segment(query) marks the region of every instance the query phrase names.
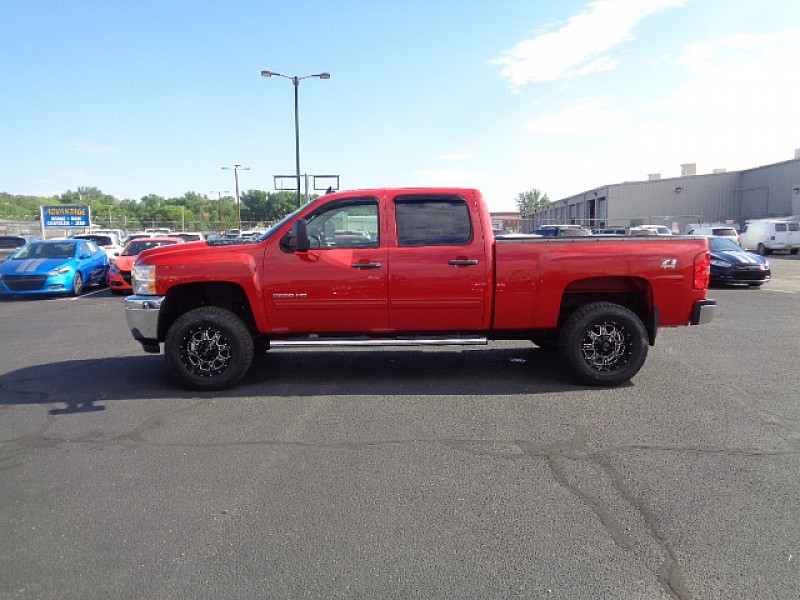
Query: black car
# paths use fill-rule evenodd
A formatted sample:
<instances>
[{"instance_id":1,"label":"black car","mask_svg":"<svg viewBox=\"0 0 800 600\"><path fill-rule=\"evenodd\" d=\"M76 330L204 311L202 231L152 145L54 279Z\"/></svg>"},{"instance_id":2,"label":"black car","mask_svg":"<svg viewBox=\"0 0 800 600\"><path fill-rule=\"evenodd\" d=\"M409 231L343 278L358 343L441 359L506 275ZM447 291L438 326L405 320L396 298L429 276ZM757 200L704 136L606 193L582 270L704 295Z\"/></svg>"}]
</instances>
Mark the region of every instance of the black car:
<instances>
[{"instance_id":1,"label":"black car","mask_svg":"<svg viewBox=\"0 0 800 600\"><path fill-rule=\"evenodd\" d=\"M745 284L755 287L763 285L771 279L771 270L768 260L762 256L747 251L730 239L712 236L708 238L711 252L711 283Z\"/></svg>"}]
</instances>

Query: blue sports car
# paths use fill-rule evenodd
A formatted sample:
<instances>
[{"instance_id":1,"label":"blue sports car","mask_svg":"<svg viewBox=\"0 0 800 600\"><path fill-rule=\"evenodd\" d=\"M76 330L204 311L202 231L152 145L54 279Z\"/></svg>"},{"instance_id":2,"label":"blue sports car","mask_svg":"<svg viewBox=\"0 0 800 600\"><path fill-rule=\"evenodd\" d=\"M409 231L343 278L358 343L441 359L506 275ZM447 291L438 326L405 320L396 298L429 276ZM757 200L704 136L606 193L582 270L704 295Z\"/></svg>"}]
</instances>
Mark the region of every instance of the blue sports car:
<instances>
[{"instance_id":1,"label":"blue sports car","mask_svg":"<svg viewBox=\"0 0 800 600\"><path fill-rule=\"evenodd\" d=\"M89 240L71 240L42 240L30 242L13 254L0 265L0 296L23 295L80 294L85 286L92 284L106 285L109 263L105 252Z\"/></svg>"}]
</instances>

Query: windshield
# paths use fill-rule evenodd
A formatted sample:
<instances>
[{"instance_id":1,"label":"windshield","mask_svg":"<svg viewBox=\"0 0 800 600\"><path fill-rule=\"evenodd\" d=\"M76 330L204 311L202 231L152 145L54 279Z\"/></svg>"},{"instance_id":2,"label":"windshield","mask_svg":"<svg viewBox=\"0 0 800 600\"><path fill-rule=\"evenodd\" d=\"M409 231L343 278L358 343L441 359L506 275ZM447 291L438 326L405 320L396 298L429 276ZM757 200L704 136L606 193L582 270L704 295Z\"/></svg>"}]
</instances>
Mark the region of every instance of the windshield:
<instances>
[{"instance_id":1,"label":"windshield","mask_svg":"<svg viewBox=\"0 0 800 600\"><path fill-rule=\"evenodd\" d=\"M743 250L740 246L730 239L721 237L709 237L710 250L721 251L735 251L742 252Z\"/></svg>"},{"instance_id":2,"label":"windshield","mask_svg":"<svg viewBox=\"0 0 800 600\"><path fill-rule=\"evenodd\" d=\"M91 241L98 245L103 247L110 246L114 244L113 240L109 236L93 235L84 235L80 236L74 236L75 239L82 239Z\"/></svg>"},{"instance_id":3,"label":"windshield","mask_svg":"<svg viewBox=\"0 0 800 600\"><path fill-rule=\"evenodd\" d=\"M33 258L50 259L69 259L74 258L75 254L76 243L64 242L62 243L30 244L24 247L13 256L14 259L29 259Z\"/></svg>"},{"instance_id":4,"label":"windshield","mask_svg":"<svg viewBox=\"0 0 800 600\"><path fill-rule=\"evenodd\" d=\"M277 231L288 221L296 215L307 207L312 205L318 201L318 199L314 199L309 203L300 207L290 214L285 217L277 223L276 223L254 241L263 241L269 238Z\"/></svg>"},{"instance_id":5,"label":"windshield","mask_svg":"<svg viewBox=\"0 0 800 600\"><path fill-rule=\"evenodd\" d=\"M163 240L157 241L151 241L147 239L142 239L130 243L123 252L121 256L135 256L148 249L174 244L176 242Z\"/></svg>"}]
</instances>

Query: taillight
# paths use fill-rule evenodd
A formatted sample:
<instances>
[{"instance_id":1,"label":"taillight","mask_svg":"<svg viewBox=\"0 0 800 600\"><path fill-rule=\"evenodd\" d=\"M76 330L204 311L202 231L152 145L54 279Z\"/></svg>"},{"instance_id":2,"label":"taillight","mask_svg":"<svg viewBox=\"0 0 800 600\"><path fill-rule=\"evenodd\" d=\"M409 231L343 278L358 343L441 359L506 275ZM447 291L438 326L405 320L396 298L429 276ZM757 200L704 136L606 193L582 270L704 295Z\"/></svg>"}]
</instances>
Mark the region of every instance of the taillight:
<instances>
[{"instance_id":1,"label":"taillight","mask_svg":"<svg viewBox=\"0 0 800 600\"><path fill-rule=\"evenodd\" d=\"M695 256L694 269L693 286L695 290L707 290L710 282L710 251L706 251Z\"/></svg>"}]
</instances>

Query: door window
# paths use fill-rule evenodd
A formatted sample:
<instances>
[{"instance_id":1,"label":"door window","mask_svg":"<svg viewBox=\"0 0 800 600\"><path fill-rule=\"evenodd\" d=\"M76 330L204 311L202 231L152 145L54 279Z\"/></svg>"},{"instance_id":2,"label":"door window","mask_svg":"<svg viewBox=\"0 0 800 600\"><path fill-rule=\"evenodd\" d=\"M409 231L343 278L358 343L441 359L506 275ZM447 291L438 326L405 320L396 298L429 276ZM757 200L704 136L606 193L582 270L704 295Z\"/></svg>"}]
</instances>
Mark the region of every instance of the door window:
<instances>
[{"instance_id":1,"label":"door window","mask_svg":"<svg viewBox=\"0 0 800 600\"><path fill-rule=\"evenodd\" d=\"M311 249L376 248L380 246L379 231L378 204L375 198L367 198L339 202L326 205L323 210L310 216L307 220L307 230Z\"/></svg>"},{"instance_id":2,"label":"door window","mask_svg":"<svg viewBox=\"0 0 800 600\"><path fill-rule=\"evenodd\" d=\"M398 245L402 247L419 246L436 246L465 245L471 242L473 233L469 211L463 198L446 198L402 197L396 199L395 211L397 224Z\"/></svg>"}]
</instances>

